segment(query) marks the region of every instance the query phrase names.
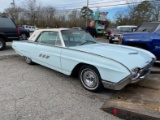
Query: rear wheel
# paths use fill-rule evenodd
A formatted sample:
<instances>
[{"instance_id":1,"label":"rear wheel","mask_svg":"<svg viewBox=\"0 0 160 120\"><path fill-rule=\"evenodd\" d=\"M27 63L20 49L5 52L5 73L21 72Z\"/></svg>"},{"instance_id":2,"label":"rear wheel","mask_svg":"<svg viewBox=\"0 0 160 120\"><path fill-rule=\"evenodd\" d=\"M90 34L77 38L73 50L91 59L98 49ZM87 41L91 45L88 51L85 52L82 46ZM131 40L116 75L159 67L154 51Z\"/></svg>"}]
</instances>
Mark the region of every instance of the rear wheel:
<instances>
[{"instance_id":1,"label":"rear wheel","mask_svg":"<svg viewBox=\"0 0 160 120\"><path fill-rule=\"evenodd\" d=\"M93 67L88 65L84 65L86 66L82 66L79 72L79 78L83 87L89 91L94 92L100 92L103 88L103 87L99 73L96 68Z\"/></svg>"},{"instance_id":2,"label":"rear wheel","mask_svg":"<svg viewBox=\"0 0 160 120\"><path fill-rule=\"evenodd\" d=\"M27 35L25 34L21 34L20 37L21 40L27 40Z\"/></svg>"},{"instance_id":3,"label":"rear wheel","mask_svg":"<svg viewBox=\"0 0 160 120\"><path fill-rule=\"evenodd\" d=\"M6 48L6 44L4 40L4 39L0 38L0 51L5 49Z\"/></svg>"},{"instance_id":4,"label":"rear wheel","mask_svg":"<svg viewBox=\"0 0 160 120\"><path fill-rule=\"evenodd\" d=\"M32 61L29 57L25 57L25 60L27 64L32 65L35 63L33 62Z\"/></svg>"}]
</instances>

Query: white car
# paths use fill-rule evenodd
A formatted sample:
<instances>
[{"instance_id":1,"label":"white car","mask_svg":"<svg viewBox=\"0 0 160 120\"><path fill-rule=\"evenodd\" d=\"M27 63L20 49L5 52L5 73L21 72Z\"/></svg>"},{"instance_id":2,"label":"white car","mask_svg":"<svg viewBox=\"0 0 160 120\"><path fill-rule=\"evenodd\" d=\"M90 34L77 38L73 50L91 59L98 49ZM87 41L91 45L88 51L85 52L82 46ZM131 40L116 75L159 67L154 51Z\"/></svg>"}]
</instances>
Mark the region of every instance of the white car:
<instances>
[{"instance_id":1,"label":"white car","mask_svg":"<svg viewBox=\"0 0 160 120\"><path fill-rule=\"evenodd\" d=\"M24 25L22 27L30 32L34 32L35 31L39 29L35 26L25 25Z\"/></svg>"},{"instance_id":2,"label":"white car","mask_svg":"<svg viewBox=\"0 0 160 120\"><path fill-rule=\"evenodd\" d=\"M117 26L117 29L113 31L110 35L109 42L111 43L118 42L119 43L123 32L124 33L129 33L134 32L137 28L137 26L131 25L126 25L122 26Z\"/></svg>"},{"instance_id":3,"label":"white car","mask_svg":"<svg viewBox=\"0 0 160 120\"><path fill-rule=\"evenodd\" d=\"M82 30L64 29L50 29L38 30L33 33L29 40L25 41L14 41L12 45L13 49L20 55L25 57L26 62L29 64L37 63L52 69L60 72L66 75L78 75L83 87L90 91L99 91L103 87L116 90L120 90L130 83L134 83L138 81L142 78L144 78L150 73L149 69L155 61L156 59L154 55L148 51L137 48L119 45L115 45L100 43L95 40L90 34Z\"/></svg>"}]
</instances>

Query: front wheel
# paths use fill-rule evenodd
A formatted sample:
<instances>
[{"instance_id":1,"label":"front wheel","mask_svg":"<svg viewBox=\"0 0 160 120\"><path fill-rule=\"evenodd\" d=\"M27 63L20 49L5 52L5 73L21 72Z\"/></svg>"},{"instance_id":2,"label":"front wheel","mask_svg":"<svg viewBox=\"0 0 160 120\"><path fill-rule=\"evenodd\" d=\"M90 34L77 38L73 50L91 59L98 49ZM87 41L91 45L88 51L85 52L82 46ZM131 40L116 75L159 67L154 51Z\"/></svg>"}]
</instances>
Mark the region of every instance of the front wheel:
<instances>
[{"instance_id":1,"label":"front wheel","mask_svg":"<svg viewBox=\"0 0 160 120\"><path fill-rule=\"evenodd\" d=\"M82 66L79 72L79 78L83 87L89 91L93 92L97 92L101 91L103 87L99 73L95 68L91 66L85 65L86 66Z\"/></svg>"}]
</instances>

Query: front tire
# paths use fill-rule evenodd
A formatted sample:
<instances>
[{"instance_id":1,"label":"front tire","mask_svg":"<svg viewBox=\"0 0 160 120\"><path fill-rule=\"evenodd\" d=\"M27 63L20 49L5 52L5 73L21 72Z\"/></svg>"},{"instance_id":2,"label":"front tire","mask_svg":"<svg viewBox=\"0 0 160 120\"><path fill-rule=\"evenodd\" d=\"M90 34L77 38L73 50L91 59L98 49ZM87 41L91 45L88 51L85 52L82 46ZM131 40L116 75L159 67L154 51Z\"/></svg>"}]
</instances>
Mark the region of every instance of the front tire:
<instances>
[{"instance_id":1,"label":"front tire","mask_svg":"<svg viewBox=\"0 0 160 120\"><path fill-rule=\"evenodd\" d=\"M29 57L25 57L25 60L27 64L32 65L35 63L33 62L32 61Z\"/></svg>"},{"instance_id":2,"label":"front tire","mask_svg":"<svg viewBox=\"0 0 160 120\"><path fill-rule=\"evenodd\" d=\"M99 92L101 91L103 87L99 73L96 68L93 67L88 65L84 65L86 66L82 66L79 72L79 78L83 87L87 90L93 92Z\"/></svg>"},{"instance_id":3,"label":"front tire","mask_svg":"<svg viewBox=\"0 0 160 120\"><path fill-rule=\"evenodd\" d=\"M0 51L4 50L6 48L6 44L4 40L5 39L0 38Z\"/></svg>"}]
</instances>

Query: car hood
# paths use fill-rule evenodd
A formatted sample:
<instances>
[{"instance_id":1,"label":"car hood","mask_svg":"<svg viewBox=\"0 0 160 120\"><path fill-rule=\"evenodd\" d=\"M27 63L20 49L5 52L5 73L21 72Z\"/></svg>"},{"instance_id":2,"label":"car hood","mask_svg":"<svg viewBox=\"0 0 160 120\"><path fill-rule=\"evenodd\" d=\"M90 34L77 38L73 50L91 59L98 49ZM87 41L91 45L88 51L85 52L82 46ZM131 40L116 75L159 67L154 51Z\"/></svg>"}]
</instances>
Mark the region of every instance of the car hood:
<instances>
[{"instance_id":1,"label":"car hood","mask_svg":"<svg viewBox=\"0 0 160 120\"><path fill-rule=\"evenodd\" d=\"M87 45L72 47L70 48L72 49L79 50L85 52L90 53L104 57L115 60L115 61L119 62L130 69L130 70L136 67L140 67L141 68L145 67L148 63L152 61L152 57L148 54L146 53L148 52L141 52L145 50L140 51L135 49L132 47L129 48L121 45L113 45L109 44L97 43L98 44Z\"/></svg>"},{"instance_id":2,"label":"car hood","mask_svg":"<svg viewBox=\"0 0 160 120\"><path fill-rule=\"evenodd\" d=\"M131 38L136 37L150 37L154 34L153 33L145 32L135 32L133 33L123 33L122 36L125 37L133 37Z\"/></svg>"}]
</instances>

